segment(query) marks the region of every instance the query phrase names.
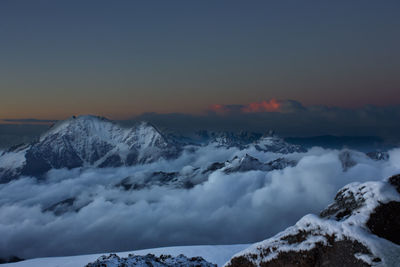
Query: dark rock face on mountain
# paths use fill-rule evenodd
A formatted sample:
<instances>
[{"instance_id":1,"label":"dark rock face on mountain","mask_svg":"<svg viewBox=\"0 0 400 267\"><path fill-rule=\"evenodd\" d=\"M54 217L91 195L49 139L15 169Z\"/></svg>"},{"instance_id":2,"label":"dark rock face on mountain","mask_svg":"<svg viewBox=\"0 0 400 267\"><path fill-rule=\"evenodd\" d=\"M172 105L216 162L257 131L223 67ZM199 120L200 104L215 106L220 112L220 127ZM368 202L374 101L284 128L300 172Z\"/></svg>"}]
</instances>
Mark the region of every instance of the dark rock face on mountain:
<instances>
[{"instance_id":1,"label":"dark rock face on mountain","mask_svg":"<svg viewBox=\"0 0 400 267\"><path fill-rule=\"evenodd\" d=\"M278 170L283 169L289 166L295 166L297 162L284 158L279 158L266 163L262 163L257 159L247 154L240 158L236 157L229 161L225 163L222 169L226 173L240 172L244 172L253 170L266 171Z\"/></svg>"},{"instance_id":2,"label":"dark rock face on mountain","mask_svg":"<svg viewBox=\"0 0 400 267\"><path fill-rule=\"evenodd\" d=\"M287 167L292 167L296 166L297 162L296 161L285 158L280 158L271 161L265 164L269 166L269 170L281 170Z\"/></svg>"},{"instance_id":3,"label":"dark rock face on mountain","mask_svg":"<svg viewBox=\"0 0 400 267\"><path fill-rule=\"evenodd\" d=\"M366 225L371 232L378 236L388 240L400 246L400 202L396 201L391 201L386 203L382 203L374 209L375 210L371 213ZM400 175L396 175L389 178L388 183L395 187L398 193L400 194Z\"/></svg>"},{"instance_id":4,"label":"dark rock face on mountain","mask_svg":"<svg viewBox=\"0 0 400 267\"><path fill-rule=\"evenodd\" d=\"M343 170L346 171L357 164L357 163L353 158L350 152L351 151L344 150L346 151L342 151L339 155L339 159L341 162Z\"/></svg>"},{"instance_id":5,"label":"dark rock face on mountain","mask_svg":"<svg viewBox=\"0 0 400 267\"><path fill-rule=\"evenodd\" d=\"M333 203L321 212L320 217L313 215L306 215L293 226L271 238L256 244L234 256L226 266L312 266L397 266L400 261L400 175L396 175L383 182L352 183L346 186L338 192Z\"/></svg>"},{"instance_id":6,"label":"dark rock face on mountain","mask_svg":"<svg viewBox=\"0 0 400 267\"><path fill-rule=\"evenodd\" d=\"M217 162L213 163L206 167L199 167L184 171L185 172L166 172L162 171L148 172L143 172L139 174L134 174L119 181L115 186L127 191L135 190L139 190L156 186L183 189L190 189L197 185L207 181L210 174L216 171L221 171L227 174L239 172L258 171L268 171L284 169L289 166L295 166L297 162L284 158L279 158L266 163L262 163L257 159L247 154L242 157L235 157L231 160L224 162L225 163Z\"/></svg>"},{"instance_id":7,"label":"dark rock face on mountain","mask_svg":"<svg viewBox=\"0 0 400 267\"><path fill-rule=\"evenodd\" d=\"M339 220L349 217L352 213L354 211L361 207L364 204L365 200L362 196L364 195L360 191L354 192L350 188L346 187L338 192L335 197L334 202L321 212L320 215L323 219L324 218Z\"/></svg>"},{"instance_id":8,"label":"dark rock face on mountain","mask_svg":"<svg viewBox=\"0 0 400 267\"><path fill-rule=\"evenodd\" d=\"M244 172L252 170L256 170L267 171L269 170L269 166L261 162L257 159L247 154L244 157L240 158L236 157L230 161L225 164L224 172L227 173L240 172Z\"/></svg>"},{"instance_id":9,"label":"dark rock face on mountain","mask_svg":"<svg viewBox=\"0 0 400 267\"><path fill-rule=\"evenodd\" d=\"M179 154L180 148L170 143L154 126L143 122L131 128L124 128L104 118L93 116L79 116L60 122L54 126L38 140L28 146L7 151L0 156L0 181L5 182L20 175L38 176L53 168L58 169L62 168L91 167L110 167L127 166L152 162L162 158L173 158Z\"/></svg>"},{"instance_id":10,"label":"dark rock face on mountain","mask_svg":"<svg viewBox=\"0 0 400 267\"><path fill-rule=\"evenodd\" d=\"M241 149L245 148L246 147L250 144L258 141L262 136L262 134L257 133L241 132L237 133L229 132L213 132L209 133L206 131L202 133L205 139L208 140L208 143L213 143L217 145L217 146L230 147L237 147Z\"/></svg>"},{"instance_id":11,"label":"dark rock face on mountain","mask_svg":"<svg viewBox=\"0 0 400 267\"><path fill-rule=\"evenodd\" d=\"M18 261L22 261L25 259L22 259L16 256L9 256L11 257L4 258L0 258L0 264L11 263L20 262Z\"/></svg>"},{"instance_id":12,"label":"dark rock face on mountain","mask_svg":"<svg viewBox=\"0 0 400 267\"><path fill-rule=\"evenodd\" d=\"M218 147L236 147L242 149L248 148L253 146L260 151L277 153L286 154L298 152L304 152L307 150L299 145L295 145L287 143L283 139L278 137L271 132L271 133L265 135L257 134L253 133L251 134L244 132L238 134L225 132L225 133L216 134L208 143L213 144Z\"/></svg>"},{"instance_id":13,"label":"dark rock face on mountain","mask_svg":"<svg viewBox=\"0 0 400 267\"><path fill-rule=\"evenodd\" d=\"M389 178L388 182L393 186L394 186L399 194L400 194L400 173L399 175L395 175Z\"/></svg>"},{"instance_id":14,"label":"dark rock face on mountain","mask_svg":"<svg viewBox=\"0 0 400 267\"><path fill-rule=\"evenodd\" d=\"M266 262L261 262L258 266L245 257L237 257L231 260L230 266L235 266L252 267L256 266L269 267L293 267L302 266L317 267L321 266L332 267L338 266L351 267L351 266L358 267L368 267L370 265L355 257L354 256L355 254L360 253L366 254L370 253L366 247L360 243L356 241L345 240L341 241L333 241L333 238L328 236L326 246L319 243L311 250L307 250L299 252L280 252L278 257ZM269 250L260 252L261 253L269 254ZM374 261L380 261L378 258Z\"/></svg>"},{"instance_id":15,"label":"dark rock face on mountain","mask_svg":"<svg viewBox=\"0 0 400 267\"><path fill-rule=\"evenodd\" d=\"M125 267L132 267L136 266L147 267L216 267L217 265L206 261L201 257L195 257L189 258L181 254L173 258L171 255L161 255L158 257L152 254L148 254L144 256L134 255L130 254L127 258L121 258L115 254L111 254L107 256L102 256L92 263L87 264L85 267Z\"/></svg>"},{"instance_id":16,"label":"dark rock face on mountain","mask_svg":"<svg viewBox=\"0 0 400 267\"><path fill-rule=\"evenodd\" d=\"M370 152L366 153L367 156L372 159L378 161L383 160L385 161L389 159L389 154L387 152L373 151L374 152Z\"/></svg>"},{"instance_id":17,"label":"dark rock face on mountain","mask_svg":"<svg viewBox=\"0 0 400 267\"><path fill-rule=\"evenodd\" d=\"M367 223L367 226L370 231L376 235L385 239L389 240L394 243L400 245L400 202L392 201L391 202L379 205L370 216L370 217Z\"/></svg>"},{"instance_id":18,"label":"dark rock face on mountain","mask_svg":"<svg viewBox=\"0 0 400 267\"><path fill-rule=\"evenodd\" d=\"M304 152L307 150L299 145L297 145L289 144L282 139L278 137L273 135L274 136L265 136L261 138L256 142L254 144L255 148L260 151L277 153L286 154L298 152Z\"/></svg>"},{"instance_id":19,"label":"dark rock face on mountain","mask_svg":"<svg viewBox=\"0 0 400 267\"><path fill-rule=\"evenodd\" d=\"M185 189L190 189L195 185L191 181L184 176L177 172L167 172L160 171L144 174L140 177L130 176L132 177L127 177L120 181L116 186L122 188L127 191L132 190L140 190L146 188L150 188L155 186Z\"/></svg>"},{"instance_id":20,"label":"dark rock face on mountain","mask_svg":"<svg viewBox=\"0 0 400 267\"><path fill-rule=\"evenodd\" d=\"M46 172L52 169L87 167L98 168L116 167L150 163L162 159L176 158L182 150L182 143L172 139L167 138L153 126L144 122L130 128L124 128L105 118L87 115L72 118L57 123L36 141L28 145L14 147L0 154L0 183L6 183L22 175L36 177L41 179ZM284 140L273 135L273 133L263 136L261 134L244 132L238 133L207 133L208 143L218 147L236 147L240 149L253 147L260 151L285 154L305 151L301 146L288 144ZM238 171L277 169L282 162L267 166L248 157L243 159L237 170L229 170L229 172ZM216 163L203 172L208 173L220 168L227 167L227 163Z\"/></svg>"}]
</instances>

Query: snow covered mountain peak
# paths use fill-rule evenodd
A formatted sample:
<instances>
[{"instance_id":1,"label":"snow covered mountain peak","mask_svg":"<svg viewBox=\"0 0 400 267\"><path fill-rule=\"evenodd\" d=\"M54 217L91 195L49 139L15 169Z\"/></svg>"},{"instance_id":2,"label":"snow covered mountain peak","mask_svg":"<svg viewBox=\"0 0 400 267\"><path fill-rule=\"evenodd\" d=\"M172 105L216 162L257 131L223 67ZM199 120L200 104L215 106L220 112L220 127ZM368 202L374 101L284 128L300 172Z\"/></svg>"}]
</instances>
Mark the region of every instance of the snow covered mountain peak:
<instances>
[{"instance_id":1,"label":"snow covered mountain peak","mask_svg":"<svg viewBox=\"0 0 400 267\"><path fill-rule=\"evenodd\" d=\"M285 154L297 152L305 152L305 149L298 145L289 144L282 139L274 135L267 135L269 136L264 136L260 138L257 142L254 143L255 148L258 150L268 152L280 153Z\"/></svg>"},{"instance_id":2,"label":"snow covered mountain peak","mask_svg":"<svg viewBox=\"0 0 400 267\"><path fill-rule=\"evenodd\" d=\"M104 134L104 132L109 132L111 130L119 128L116 124L106 118L92 115L82 115L77 117L73 116L67 120L61 121L55 124L46 132L41 136L40 141L42 141L49 136L54 135L61 135L82 134L86 135L99 136ZM106 135L102 137L107 137Z\"/></svg>"},{"instance_id":3,"label":"snow covered mountain peak","mask_svg":"<svg viewBox=\"0 0 400 267\"><path fill-rule=\"evenodd\" d=\"M39 175L44 173L53 168L100 167L114 167L127 165L128 166L140 163L149 163L157 160L161 158L168 158L177 156L179 148L171 144L155 127L148 123L142 122L130 128L126 128L122 127L116 123L105 118L91 115L83 115L85 116L72 117L64 121L59 122L52 127L35 142L29 145L27 149L20 153L18 157L21 161L20 164L11 164L9 171L6 165L0 171L0 180L8 180L21 174L26 175ZM13 169L13 166L18 166L18 170ZM10 151L9 153L16 153L16 151Z\"/></svg>"}]
</instances>

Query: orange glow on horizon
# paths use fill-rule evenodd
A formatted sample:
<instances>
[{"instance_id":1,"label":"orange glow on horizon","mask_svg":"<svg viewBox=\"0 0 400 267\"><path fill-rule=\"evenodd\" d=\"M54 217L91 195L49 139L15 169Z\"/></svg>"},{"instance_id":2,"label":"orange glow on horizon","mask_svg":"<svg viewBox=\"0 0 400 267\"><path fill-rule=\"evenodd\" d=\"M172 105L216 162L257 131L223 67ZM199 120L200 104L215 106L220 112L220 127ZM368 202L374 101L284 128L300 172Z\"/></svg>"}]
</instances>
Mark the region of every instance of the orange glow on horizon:
<instances>
[{"instance_id":1,"label":"orange glow on horizon","mask_svg":"<svg viewBox=\"0 0 400 267\"><path fill-rule=\"evenodd\" d=\"M270 101L254 102L249 104L242 108L242 111L246 113L263 112L274 112L278 111L281 105L277 100L273 98L274 99L268 100Z\"/></svg>"},{"instance_id":2,"label":"orange glow on horizon","mask_svg":"<svg viewBox=\"0 0 400 267\"><path fill-rule=\"evenodd\" d=\"M233 112L247 113L268 112L276 112L280 110L281 104L280 102L273 98L274 99L267 100L269 101L264 100L260 102L254 102L244 105L227 105L215 104L210 106L210 110L220 114L225 114Z\"/></svg>"}]
</instances>

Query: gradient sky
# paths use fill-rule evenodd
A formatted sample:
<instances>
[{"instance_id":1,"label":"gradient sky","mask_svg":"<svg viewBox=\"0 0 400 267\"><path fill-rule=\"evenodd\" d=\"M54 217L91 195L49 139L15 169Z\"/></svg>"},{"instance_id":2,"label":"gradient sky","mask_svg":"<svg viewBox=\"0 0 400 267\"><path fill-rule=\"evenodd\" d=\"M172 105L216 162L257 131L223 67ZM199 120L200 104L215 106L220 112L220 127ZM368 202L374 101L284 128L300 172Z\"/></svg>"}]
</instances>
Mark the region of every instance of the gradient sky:
<instances>
[{"instance_id":1,"label":"gradient sky","mask_svg":"<svg viewBox=\"0 0 400 267\"><path fill-rule=\"evenodd\" d=\"M359 107L367 104L382 105L400 105L400 1L164 1L2 1L0 3L0 118L26 118L59 119L75 114L91 113L116 118L125 118L145 112L172 112L193 113L200 112L215 104L243 104L272 99L293 99L307 105L321 105L347 107Z\"/></svg>"}]
</instances>

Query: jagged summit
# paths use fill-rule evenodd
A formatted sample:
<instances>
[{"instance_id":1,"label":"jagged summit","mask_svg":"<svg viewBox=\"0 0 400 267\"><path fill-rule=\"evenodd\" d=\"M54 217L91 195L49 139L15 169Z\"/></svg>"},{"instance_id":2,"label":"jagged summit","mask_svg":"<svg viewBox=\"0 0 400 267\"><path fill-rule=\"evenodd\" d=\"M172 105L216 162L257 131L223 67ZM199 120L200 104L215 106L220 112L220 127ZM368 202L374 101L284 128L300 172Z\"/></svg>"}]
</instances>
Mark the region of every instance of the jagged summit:
<instances>
[{"instance_id":1,"label":"jagged summit","mask_svg":"<svg viewBox=\"0 0 400 267\"><path fill-rule=\"evenodd\" d=\"M214 145L218 147L236 147L242 149L248 148L253 146L260 151L277 153L286 154L297 152L304 152L307 150L299 145L295 145L288 143L283 139L277 136L271 129L270 131L264 134L250 133L245 132L237 133L228 132L214 133L210 139L209 143Z\"/></svg>"},{"instance_id":2,"label":"jagged summit","mask_svg":"<svg viewBox=\"0 0 400 267\"><path fill-rule=\"evenodd\" d=\"M268 134L270 135L266 135L262 136L259 140L254 143L255 148L260 151L279 153L285 154L297 152L305 152L306 150L300 146L287 143L281 138L273 134Z\"/></svg>"},{"instance_id":3,"label":"jagged summit","mask_svg":"<svg viewBox=\"0 0 400 267\"><path fill-rule=\"evenodd\" d=\"M52 125L50 129L41 135L40 140L44 138L49 135L71 131L75 131L79 129L90 129L95 130L97 125L101 125L114 124L112 121L104 117L93 115L81 115L77 116L72 116L65 120L59 121L53 125Z\"/></svg>"},{"instance_id":4,"label":"jagged summit","mask_svg":"<svg viewBox=\"0 0 400 267\"><path fill-rule=\"evenodd\" d=\"M162 158L168 158L177 156L179 148L172 144L153 126L146 122L141 122L130 128L125 128L114 122L103 117L88 115L73 117L57 123L41 136L39 140L31 144L25 150L11 151L7 154L0 157L8 157L12 163L7 166L7 162L2 161L4 166L0 166L0 180L7 181L18 175L40 175L53 168L100 167L107 167L128 166L140 163L149 163Z\"/></svg>"},{"instance_id":5,"label":"jagged summit","mask_svg":"<svg viewBox=\"0 0 400 267\"><path fill-rule=\"evenodd\" d=\"M82 115L71 117L55 124L37 140L25 146L19 146L0 154L0 182L7 182L21 175L34 176L39 177L51 169L86 167L110 167L129 166L154 162L162 158L167 159L177 157L182 148L183 144L166 137L154 126L147 122L140 122L130 128L124 127L113 121L100 116L90 115ZM301 147L289 144L271 132L265 135L245 132L235 133L222 132L211 134L211 145L226 147L236 147L241 149L254 147L260 151L286 154L301 151ZM247 155L243 160L221 165L227 167L225 171L272 170L279 165L269 166Z\"/></svg>"}]
</instances>

